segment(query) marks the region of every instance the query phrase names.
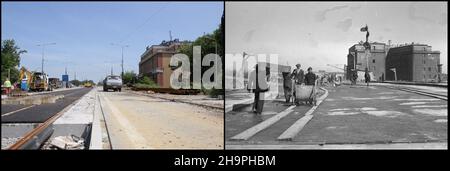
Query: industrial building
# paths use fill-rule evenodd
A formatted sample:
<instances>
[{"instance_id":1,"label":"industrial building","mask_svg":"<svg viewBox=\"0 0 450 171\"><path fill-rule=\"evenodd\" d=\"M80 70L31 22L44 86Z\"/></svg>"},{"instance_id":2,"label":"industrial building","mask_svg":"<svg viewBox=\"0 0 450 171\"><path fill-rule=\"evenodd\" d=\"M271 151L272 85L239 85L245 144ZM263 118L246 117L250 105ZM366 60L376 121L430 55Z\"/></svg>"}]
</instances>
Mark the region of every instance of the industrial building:
<instances>
[{"instance_id":1,"label":"industrial building","mask_svg":"<svg viewBox=\"0 0 450 171\"><path fill-rule=\"evenodd\" d=\"M369 69L369 72L373 72L373 76L372 80L378 81L383 79L385 72L385 62L386 56L389 46L384 43L374 42L370 43L370 53L366 56L365 49L361 41L360 43L354 45L349 48L347 57L346 78L350 78L351 71L356 68L356 70L361 71L365 71L365 67Z\"/></svg>"},{"instance_id":2,"label":"industrial building","mask_svg":"<svg viewBox=\"0 0 450 171\"><path fill-rule=\"evenodd\" d=\"M149 47L146 47L146 51L141 55L141 59L139 63L139 76L147 76L151 79L161 88L171 88L170 83L170 77L173 71L169 65L170 64L170 60L173 55L177 53L178 49L184 44L191 43L188 41L179 41L179 39L175 39L168 41L163 41L158 45L153 45Z\"/></svg>"},{"instance_id":3,"label":"industrial building","mask_svg":"<svg viewBox=\"0 0 450 171\"><path fill-rule=\"evenodd\" d=\"M440 64L440 51L433 51L431 47L425 44L406 44L402 46L392 47L389 51L386 58L386 66L385 70L386 74L386 80L395 80L421 82L438 82L440 77L442 64Z\"/></svg>"}]
</instances>

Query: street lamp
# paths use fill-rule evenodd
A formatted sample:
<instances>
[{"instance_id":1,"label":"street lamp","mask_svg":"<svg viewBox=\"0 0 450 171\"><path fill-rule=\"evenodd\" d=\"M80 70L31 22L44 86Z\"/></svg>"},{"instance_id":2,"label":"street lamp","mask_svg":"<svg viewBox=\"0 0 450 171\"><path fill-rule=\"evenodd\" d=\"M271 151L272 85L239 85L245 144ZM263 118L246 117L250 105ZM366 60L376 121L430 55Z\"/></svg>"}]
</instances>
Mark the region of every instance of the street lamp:
<instances>
[{"instance_id":1,"label":"street lamp","mask_svg":"<svg viewBox=\"0 0 450 171\"><path fill-rule=\"evenodd\" d=\"M122 53L121 66L122 70L121 74L121 78L123 78L124 71L123 66L124 59L123 56L123 50L125 47L129 47L129 45L118 44L112 43L111 44L111 45L116 46L122 47L121 48Z\"/></svg>"},{"instance_id":2,"label":"street lamp","mask_svg":"<svg viewBox=\"0 0 450 171\"><path fill-rule=\"evenodd\" d=\"M39 44L36 46L42 46L42 65L41 66L42 74L44 74L44 54L45 46L50 45L54 45L57 43L47 43L45 44Z\"/></svg>"}]
</instances>

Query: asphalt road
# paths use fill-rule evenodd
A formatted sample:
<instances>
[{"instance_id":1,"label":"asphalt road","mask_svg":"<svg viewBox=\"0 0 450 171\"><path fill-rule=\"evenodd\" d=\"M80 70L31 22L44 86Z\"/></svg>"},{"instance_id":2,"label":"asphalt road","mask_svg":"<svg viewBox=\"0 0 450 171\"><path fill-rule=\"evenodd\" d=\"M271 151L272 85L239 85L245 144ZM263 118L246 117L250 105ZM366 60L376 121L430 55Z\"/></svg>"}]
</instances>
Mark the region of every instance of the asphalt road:
<instances>
[{"instance_id":1,"label":"asphalt road","mask_svg":"<svg viewBox=\"0 0 450 171\"><path fill-rule=\"evenodd\" d=\"M314 117L307 123L295 138L290 141L281 141L277 140L278 136L300 118L304 116L304 114L310 107L302 105L295 107L291 113L271 126L254 135L247 140L241 141L234 141L229 138L234 136L268 118L275 115L288 107L281 102L269 101L264 108L268 114L259 116L249 112L251 108L245 108L239 111L234 111L226 113L226 145L233 145L269 145L281 146L290 145L307 145L330 144L375 144L398 143L410 143L447 142L447 101L417 94L378 86L353 86L344 85L339 87L326 87L329 92L328 96L313 113ZM274 102L279 105L273 105Z\"/></svg>"},{"instance_id":2,"label":"asphalt road","mask_svg":"<svg viewBox=\"0 0 450 171\"><path fill-rule=\"evenodd\" d=\"M78 99L93 89L87 88L82 88L78 89L62 91L53 92L45 95L64 95L64 97L59 99L54 103L47 103L31 107L17 112L11 113L10 112L30 106L31 105L11 105L1 104L1 115L2 113L1 122L4 123L41 123L45 121L62 110L67 106L71 104ZM11 114L4 115L8 113Z\"/></svg>"}]
</instances>

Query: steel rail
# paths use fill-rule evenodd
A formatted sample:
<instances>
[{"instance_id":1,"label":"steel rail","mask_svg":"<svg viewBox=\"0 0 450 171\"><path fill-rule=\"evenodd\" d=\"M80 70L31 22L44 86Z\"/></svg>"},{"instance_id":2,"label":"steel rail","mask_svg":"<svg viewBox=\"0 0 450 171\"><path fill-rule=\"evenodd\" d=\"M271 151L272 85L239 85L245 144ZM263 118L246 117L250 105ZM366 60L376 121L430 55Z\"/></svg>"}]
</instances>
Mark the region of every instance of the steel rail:
<instances>
[{"instance_id":1,"label":"steel rail","mask_svg":"<svg viewBox=\"0 0 450 171\"><path fill-rule=\"evenodd\" d=\"M44 122L40 124L35 128L27 133L18 141L14 143L14 144L7 148L9 150L17 150L24 149L24 147L23 146L27 144L31 141L36 138L42 133L50 126L61 116L69 109L75 104L82 98L82 96L76 100L57 113L53 116L48 119Z\"/></svg>"}]
</instances>

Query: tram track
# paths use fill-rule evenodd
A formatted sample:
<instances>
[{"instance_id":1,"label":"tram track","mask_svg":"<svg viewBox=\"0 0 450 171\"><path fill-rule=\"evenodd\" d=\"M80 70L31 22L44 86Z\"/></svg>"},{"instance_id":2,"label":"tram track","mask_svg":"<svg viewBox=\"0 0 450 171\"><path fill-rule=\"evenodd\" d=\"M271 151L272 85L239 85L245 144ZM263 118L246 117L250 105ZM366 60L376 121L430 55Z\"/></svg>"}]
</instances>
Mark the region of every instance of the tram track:
<instances>
[{"instance_id":1,"label":"tram track","mask_svg":"<svg viewBox=\"0 0 450 171\"><path fill-rule=\"evenodd\" d=\"M25 130L23 135L17 136L21 133L15 133L16 135L9 137L6 135L4 135L4 131L2 130L2 143L4 138L19 139L4 149L10 150L31 149L40 149L51 136L54 130L53 127L53 123L81 99L81 97L91 90L87 89L79 90L77 90L66 92L67 93L64 98L57 102L52 104L44 104L47 106L37 105L33 105L25 107L3 114L2 115L2 129L7 129L9 128L13 129L17 129L17 127L25 126L30 130ZM43 122L36 122L34 117L41 115L41 114L45 114L49 116L49 117L41 121ZM44 108L46 110L37 110L37 108L42 109ZM5 117L6 118L10 119L5 121ZM2 150L4 148L2 144Z\"/></svg>"}]
</instances>

